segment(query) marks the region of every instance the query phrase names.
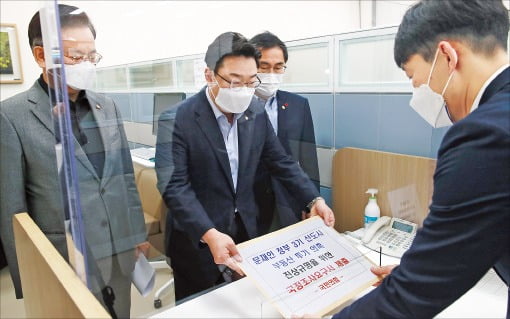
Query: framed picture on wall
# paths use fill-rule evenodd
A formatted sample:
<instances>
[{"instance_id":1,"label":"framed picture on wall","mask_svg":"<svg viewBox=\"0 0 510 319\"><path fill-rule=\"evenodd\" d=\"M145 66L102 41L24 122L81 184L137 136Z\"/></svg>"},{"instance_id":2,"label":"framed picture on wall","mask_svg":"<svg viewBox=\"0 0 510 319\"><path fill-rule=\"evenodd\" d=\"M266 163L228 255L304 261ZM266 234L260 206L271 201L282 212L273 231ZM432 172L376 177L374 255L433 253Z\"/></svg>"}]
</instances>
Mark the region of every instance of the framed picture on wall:
<instances>
[{"instance_id":1,"label":"framed picture on wall","mask_svg":"<svg viewBox=\"0 0 510 319\"><path fill-rule=\"evenodd\" d=\"M12 24L6 24L2 23L0 26L0 83L4 84L15 83L22 83L23 81L21 61L20 56L18 39L16 25Z\"/></svg>"}]
</instances>

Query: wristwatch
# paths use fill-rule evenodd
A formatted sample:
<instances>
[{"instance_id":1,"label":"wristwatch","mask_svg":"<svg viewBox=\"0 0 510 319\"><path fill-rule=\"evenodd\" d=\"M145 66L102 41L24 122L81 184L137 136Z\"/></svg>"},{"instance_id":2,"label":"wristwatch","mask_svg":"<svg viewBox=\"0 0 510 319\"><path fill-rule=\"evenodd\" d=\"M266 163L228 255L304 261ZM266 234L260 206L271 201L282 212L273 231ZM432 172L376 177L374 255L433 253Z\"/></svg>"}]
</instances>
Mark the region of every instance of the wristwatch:
<instances>
[{"instance_id":1,"label":"wristwatch","mask_svg":"<svg viewBox=\"0 0 510 319\"><path fill-rule=\"evenodd\" d=\"M314 206L316 202L320 200L324 200L321 196L315 198L305 207L305 211L307 214L311 212L312 207Z\"/></svg>"}]
</instances>

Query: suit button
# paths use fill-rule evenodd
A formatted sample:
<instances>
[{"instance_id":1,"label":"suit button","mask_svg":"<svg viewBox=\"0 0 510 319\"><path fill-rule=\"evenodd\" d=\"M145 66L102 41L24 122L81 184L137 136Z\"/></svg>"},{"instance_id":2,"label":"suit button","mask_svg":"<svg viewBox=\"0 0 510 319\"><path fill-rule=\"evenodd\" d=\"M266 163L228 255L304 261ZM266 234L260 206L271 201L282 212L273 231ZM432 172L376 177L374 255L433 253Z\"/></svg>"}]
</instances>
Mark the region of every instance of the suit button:
<instances>
[{"instance_id":1,"label":"suit button","mask_svg":"<svg viewBox=\"0 0 510 319\"><path fill-rule=\"evenodd\" d=\"M103 188L101 189L101 193L103 196L106 190L105 189L105 188Z\"/></svg>"},{"instance_id":2,"label":"suit button","mask_svg":"<svg viewBox=\"0 0 510 319\"><path fill-rule=\"evenodd\" d=\"M102 220L101 222L101 226L106 227L107 225L107 221L106 220Z\"/></svg>"}]
</instances>

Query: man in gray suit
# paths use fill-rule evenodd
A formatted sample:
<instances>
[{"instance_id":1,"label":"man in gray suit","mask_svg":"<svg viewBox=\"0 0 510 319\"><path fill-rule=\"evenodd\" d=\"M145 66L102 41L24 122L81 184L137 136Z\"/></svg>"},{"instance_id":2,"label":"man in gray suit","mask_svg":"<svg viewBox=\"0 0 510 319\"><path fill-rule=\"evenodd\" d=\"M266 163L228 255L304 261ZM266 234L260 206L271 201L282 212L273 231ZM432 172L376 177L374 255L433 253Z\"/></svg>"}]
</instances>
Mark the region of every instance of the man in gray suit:
<instances>
[{"instance_id":1,"label":"man in gray suit","mask_svg":"<svg viewBox=\"0 0 510 319\"><path fill-rule=\"evenodd\" d=\"M92 82L95 66L102 57L95 50L95 30L87 15L76 7L65 5L59 5L62 41L75 153L77 182L79 190L88 258L89 287L103 305L109 306L105 297L106 287L113 288L115 300L112 308L107 309L118 317L129 317L130 305L130 276L134 266L136 249L147 248L145 226L139 198L134 181L133 169L129 149L120 114L113 101L105 96L86 90ZM41 76L30 89L2 102L0 109L0 232L18 299L22 294L12 228L12 218L14 214L27 211L32 218L62 255L68 259L65 232L65 191L61 187L55 148L59 135L51 112L56 112L49 101L49 95L54 94L52 80L48 78L44 56L39 13L36 13L30 22L28 35L34 58L43 71Z\"/></svg>"}]
</instances>

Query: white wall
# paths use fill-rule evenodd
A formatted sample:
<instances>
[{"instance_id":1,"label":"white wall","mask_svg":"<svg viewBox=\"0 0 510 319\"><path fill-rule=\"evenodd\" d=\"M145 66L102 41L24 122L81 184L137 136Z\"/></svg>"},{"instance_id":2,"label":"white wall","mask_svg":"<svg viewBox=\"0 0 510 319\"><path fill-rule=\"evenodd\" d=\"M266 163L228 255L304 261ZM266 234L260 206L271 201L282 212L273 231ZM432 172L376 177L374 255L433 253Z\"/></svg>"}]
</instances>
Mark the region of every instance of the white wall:
<instances>
[{"instance_id":1,"label":"white wall","mask_svg":"<svg viewBox=\"0 0 510 319\"><path fill-rule=\"evenodd\" d=\"M358 1L145 1L141 2L131 1L123 2L121 6L117 1L65 1L79 6L89 13L98 31L97 45L100 52L107 53L101 66L115 65L138 61L201 53L205 52L208 44L219 34L226 31L236 31L250 37L261 31L269 30L279 35L284 41L342 32L357 29L359 22ZM116 17L112 24L112 15Z\"/></svg>"},{"instance_id":2,"label":"white wall","mask_svg":"<svg viewBox=\"0 0 510 319\"><path fill-rule=\"evenodd\" d=\"M395 25L399 24L405 12L409 7L415 3L415 1L406 1L402 0L398 1L376 1L376 14L375 21L377 26Z\"/></svg>"},{"instance_id":3,"label":"white wall","mask_svg":"<svg viewBox=\"0 0 510 319\"><path fill-rule=\"evenodd\" d=\"M34 82L40 74L40 70L34 60L28 42L28 23L33 15L41 6L41 1L8 1L0 0L0 19L1 23L12 23L17 25L17 30L19 43L21 64L24 82L20 84L0 84L0 100L3 100L11 96L29 88Z\"/></svg>"},{"instance_id":4,"label":"white wall","mask_svg":"<svg viewBox=\"0 0 510 319\"><path fill-rule=\"evenodd\" d=\"M209 43L219 34L226 31L236 31L250 37L262 31L268 30L276 34L284 41L334 34L371 27L372 17L371 1L361 0L340 0L336 1L62 1L60 2L78 6L89 14L97 30L96 47L104 57L101 67L205 52ZM5 84L0 86L0 100L4 99L30 87L40 72L31 55L27 38L27 28L30 19L39 8L44 5L43 1L1 0L0 5L1 19L2 23L17 23L19 37L24 80L24 84ZM405 9L401 3L407 1L381 1L389 3L382 5L377 4L377 10L381 10L376 19L377 24L398 24Z\"/></svg>"}]
</instances>

